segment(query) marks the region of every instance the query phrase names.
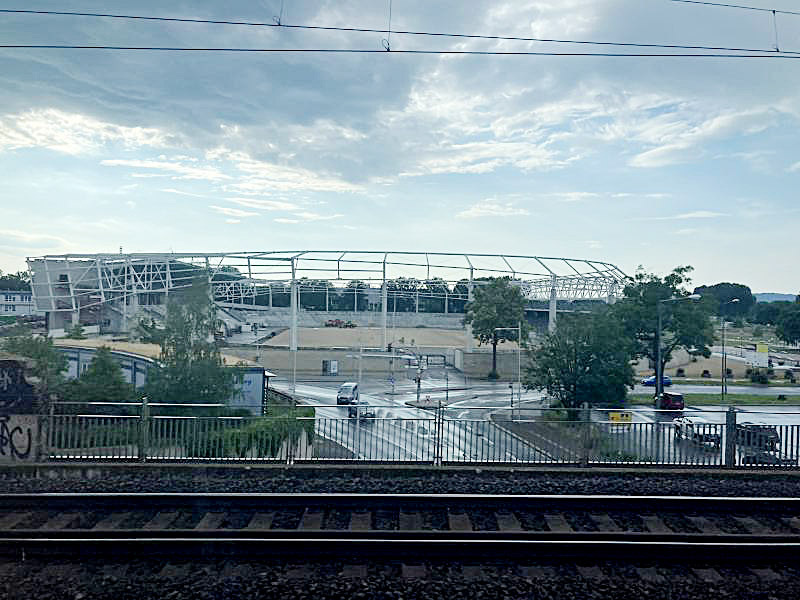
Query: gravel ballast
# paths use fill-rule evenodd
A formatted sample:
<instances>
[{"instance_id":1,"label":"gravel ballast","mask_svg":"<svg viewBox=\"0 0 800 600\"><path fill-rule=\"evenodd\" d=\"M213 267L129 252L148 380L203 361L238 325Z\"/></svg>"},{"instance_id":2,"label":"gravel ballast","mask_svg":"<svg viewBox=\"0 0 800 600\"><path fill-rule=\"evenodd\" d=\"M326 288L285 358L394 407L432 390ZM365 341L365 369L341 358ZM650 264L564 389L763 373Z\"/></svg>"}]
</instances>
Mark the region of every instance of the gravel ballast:
<instances>
[{"instance_id":1,"label":"gravel ballast","mask_svg":"<svg viewBox=\"0 0 800 600\"><path fill-rule=\"evenodd\" d=\"M49 466L37 470L9 469L0 470L0 493L91 492L143 492L298 493L474 493L497 494L585 494L795 497L800 496L800 474L780 473L744 473L644 471L625 472L559 471L456 469L359 469L350 467L302 468L188 467L175 465L113 466L104 465L96 468L57 467Z\"/></svg>"}]
</instances>

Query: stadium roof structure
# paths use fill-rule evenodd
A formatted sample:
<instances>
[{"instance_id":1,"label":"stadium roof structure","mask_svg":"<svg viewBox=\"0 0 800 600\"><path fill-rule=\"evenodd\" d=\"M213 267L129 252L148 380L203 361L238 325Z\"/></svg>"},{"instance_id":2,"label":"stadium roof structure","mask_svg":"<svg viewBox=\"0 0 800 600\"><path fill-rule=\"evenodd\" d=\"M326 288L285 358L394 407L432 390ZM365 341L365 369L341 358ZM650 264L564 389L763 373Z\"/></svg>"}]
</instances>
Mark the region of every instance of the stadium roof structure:
<instances>
[{"instance_id":1,"label":"stadium roof structure","mask_svg":"<svg viewBox=\"0 0 800 600\"><path fill-rule=\"evenodd\" d=\"M27 258L39 310L74 310L76 302L62 303L63 308L57 308L53 302L41 302L49 297L64 296L63 289L58 293L52 288L68 283L69 293L86 296L80 304L84 307L105 302L107 297L146 292L161 292L188 287L200 268L209 274L217 299L233 303L254 295L256 288L271 285L290 286L293 280L305 288L320 282L344 286L353 281L361 281L365 286L381 288L385 281L403 278L423 283L431 282L480 285L482 279L508 276L530 300L547 300L612 299L620 293L626 278L625 273L611 263L584 259L496 254L338 250L334 251L300 250L299 251L93 254L65 254Z\"/></svg>"}]
</instances>

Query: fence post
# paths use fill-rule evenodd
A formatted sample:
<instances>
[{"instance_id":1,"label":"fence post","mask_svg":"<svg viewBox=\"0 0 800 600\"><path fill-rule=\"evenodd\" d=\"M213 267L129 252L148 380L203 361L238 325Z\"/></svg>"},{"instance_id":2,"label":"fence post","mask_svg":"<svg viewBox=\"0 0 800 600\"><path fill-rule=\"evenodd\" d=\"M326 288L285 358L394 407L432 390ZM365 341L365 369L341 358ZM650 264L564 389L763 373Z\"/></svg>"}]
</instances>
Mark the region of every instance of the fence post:
<instances>
[{"instance_id":1,"label":"fence post","mask_svg":"<svg viewBox=\"0 0 800 600\"><path fill-rule=\"evenodd\" d=\"M590 450L590 445L591 437L590 433L591 419L591 412L588 403L584 402L581 406L581 421L583 429L583 438L581 464L584 468L589 466Z\"/></svg>"},{"instance_id":2,"label":"fence post","mask_svg":"<svg viewBox=\"0 0 800 600\"><path fill-rule=\"evenodd\" d=\"M434 455L433 466L441 466L443 461L443 416L441 399L439 400L437 409L435 413L435 418Z\"/></svg>"},{"instance_id":3,"label":"fence post","mask_svg":"<svg viewBox=\"0 0 800 600\"><path fill-rule=\"evenodd\" d=\"M51 460L53 443L54 443L54 416L55 406L52 397L50 399L49 412L47 424L46 443L45 454L46 452L46 460Z\"/></svg>"},{"instance_id":4,"label":"fence post","mask_svg":"<svg viewBox=\"0 0 800 600\"><path fill-rule=\"evenodd\" d=\"M726 413L725 436L725 468L734 468L736 465L736 427L737 415L735 409L731 406Z\"/></svg>"},{"instance_id":5,"label":"fence post","mask_svg":"<svg viewBox=\"0 0 800 600\"><path fill-rule=\"evenodd\" d=\"M149 409L147 396L143 396L142 399L141 410L139 443L138 454L138 458L140 462L146 462L147 458L147 453L149 445Z\"/></svg>"}]
</instances>

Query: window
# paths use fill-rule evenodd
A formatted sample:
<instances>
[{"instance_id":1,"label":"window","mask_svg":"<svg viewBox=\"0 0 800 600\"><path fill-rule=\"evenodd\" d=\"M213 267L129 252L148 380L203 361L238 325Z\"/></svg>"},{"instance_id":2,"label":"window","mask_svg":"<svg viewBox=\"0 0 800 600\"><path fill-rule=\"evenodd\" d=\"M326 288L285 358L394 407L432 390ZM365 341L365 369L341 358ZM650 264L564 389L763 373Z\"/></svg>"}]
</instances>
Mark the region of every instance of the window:
<instances>
[{"instance_id":1,"label":"window","mask_svg":"<svg viewBox=\"0 0 800 600\"><path fill-rule=\"evenodd\" d=\"M10 302L14 301L14 296L10 294L6 294L5 296L5 300L8 302Z\"/></svg>"},{"instance_id":2,"label":"window","mask_svg":"<svg viewBox=\"0 0 800 600\"><path fill-rule=\"evenodd\" d=\"M5 312L15 312L16 308L15 305L11 304L9 305L5 305Z\"/></svg>"},{"instance_id":3,"label":"window","mask_svg":"<svg viewBox=\"0 0 800 600\"><path fill-rule=\"evenodd\" d=\"M21 295L21 301L24 302L31 302L31 294Z\"/></svg>"}]
</instances>

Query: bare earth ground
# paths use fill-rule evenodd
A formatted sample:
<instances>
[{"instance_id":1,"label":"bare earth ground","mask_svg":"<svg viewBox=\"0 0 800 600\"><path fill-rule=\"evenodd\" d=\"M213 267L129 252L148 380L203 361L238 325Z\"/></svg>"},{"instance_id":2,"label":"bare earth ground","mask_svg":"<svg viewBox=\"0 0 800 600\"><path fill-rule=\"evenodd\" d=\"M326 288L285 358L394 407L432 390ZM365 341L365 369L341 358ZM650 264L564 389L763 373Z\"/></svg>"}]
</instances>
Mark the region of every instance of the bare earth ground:
<instances>
[{"instance_id":1,"label":"bare earth ground","mask_svg":"<svg viewBox=\"0 0 800 600\"><path fill-rule=\"evenodd\" d=\"M374 348L383 346L383 330L379 328L358 327L349 329L321 327L323 328L300 328L298 334L298 345L304 347L324 347L328 348L341 347L351 348L360 346ZM388 339L396 346L426 346L464 348L467 342L465 330L425 328L389 328ZM287 329L264 343L265 346L276 347L288 347L290 343L290 333ZM516 349L516 344L506 343L503 349Z\"/></svg>"},{"instance_id":2,"label":"bare earth ground","mask_svg":"<svg viewBox=\"0 0 800 600\"><path fill-rule=\"evenodd\" d=\"M96 348L104 346L110 348L111 350L144 356L149 358L158 359L160 352L160 346L153 344L149 344L119 341L113 341L109 339L101 338L95 338L80 340L62 338L54 340L54 345L59 346L68 346L88 348ZM253 361L222 353L223 359L229 364L235 364L242 362L255 365Z\"/></svg>"}]
</instances>

